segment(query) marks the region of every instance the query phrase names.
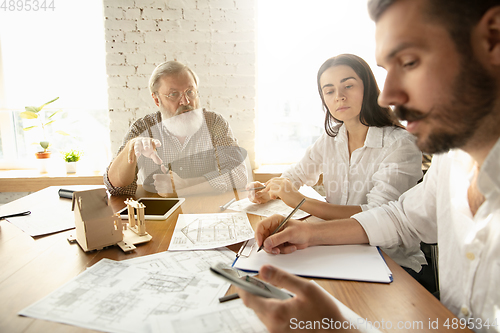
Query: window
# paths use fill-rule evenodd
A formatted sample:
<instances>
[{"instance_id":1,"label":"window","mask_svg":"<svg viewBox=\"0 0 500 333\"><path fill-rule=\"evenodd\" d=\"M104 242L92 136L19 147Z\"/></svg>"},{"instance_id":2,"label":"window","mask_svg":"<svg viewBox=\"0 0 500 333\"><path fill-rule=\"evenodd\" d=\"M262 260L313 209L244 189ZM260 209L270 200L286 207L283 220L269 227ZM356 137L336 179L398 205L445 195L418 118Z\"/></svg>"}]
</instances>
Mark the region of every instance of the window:
<instances>
[{"instance_id":1,"label":"window","mask_svg":"<svg viewBox=\"0 0 500 333\"><path fill-rule=\"evenodd\" d=\"M45 107L46 114L62 109L54 118L59 118L49 127L52 151L59 151L77 148L84 151L85 160L93 163L92 168L102 168L109 156L109 136L107 108L107 84L106 79L103 10L101 1L53 1L54 8L50 8L28 11L26 7L21 10L17 7L0 9L0 168L33 168L33 153L39 150L33 142L39 141L40 134L34 129L30 131L23 131L23 127L34 125L33 120L21 119L19 115L26 106L39 106L57 97L60 99ZM72 136L54 134L55 130L63 130Z\"/></svg>"},{"instance_id":2,"label":"window","mask_svg":"<svg viewBox=\"0 0 500 333\"><path fill-rule=\"evenodd\" d=\"M258 0L258 38L257 42L258 62L258 90L257 143L257 165L268 164L280 164L297 162L303 155L305 151L324 131L324 114L317 88L316 79L317 70L326 59L342 53L350 53L358 55L369 63L378 81L380 89L386 73L375 65L375 25L368 15L365 0L356 0L342 1L338 0L324 1L313 0L303 3L280 0Z\"/></svg>"}]
</instances>

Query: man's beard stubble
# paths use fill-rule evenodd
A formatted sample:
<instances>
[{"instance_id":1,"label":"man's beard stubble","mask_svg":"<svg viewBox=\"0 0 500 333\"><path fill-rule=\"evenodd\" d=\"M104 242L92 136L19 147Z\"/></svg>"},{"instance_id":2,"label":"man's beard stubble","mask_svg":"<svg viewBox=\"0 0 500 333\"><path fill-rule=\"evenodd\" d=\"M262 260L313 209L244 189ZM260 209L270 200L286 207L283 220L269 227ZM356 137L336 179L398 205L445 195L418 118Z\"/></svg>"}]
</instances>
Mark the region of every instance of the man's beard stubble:
<instances>
[{"instance_id":1,"label":"man's beard stubble","mask_svg":"<svg viewBox=\"0 0 500 333\"><path fill-rule=\"evenodd\" d=\"M495 106L497 91L497 86L495 80L473 57L463 57L461 62L462 68L452 85L452 98L449 103L436 105L427 113L415 109L411 109L404 106L396 106L394 111L397 117L402 120L413 121L420 120L432 124L431 131L427 138L417 137L417 145L423 152L431 154L446 152L454 148L461 148L468 143L471 138L477 131L482 120L492 112Z\"/></svg>"}]
</instances>

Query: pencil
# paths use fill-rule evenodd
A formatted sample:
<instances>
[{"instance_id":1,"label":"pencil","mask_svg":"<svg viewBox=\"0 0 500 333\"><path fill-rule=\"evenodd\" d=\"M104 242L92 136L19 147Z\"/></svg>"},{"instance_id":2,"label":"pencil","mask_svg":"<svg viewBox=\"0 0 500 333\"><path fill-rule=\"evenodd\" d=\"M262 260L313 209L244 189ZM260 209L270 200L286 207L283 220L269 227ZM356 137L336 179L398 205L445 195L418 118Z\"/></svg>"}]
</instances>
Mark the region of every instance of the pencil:
<instances>
[{"instance_id":1,"label":"pencil","mask_svg":"<svg viewBox=\"0 0 500 333\"><path fill-rule=\"evenodd\" d=\"M248 189L242 190L242 192L249 191L254 191L261 190L266 188L266 186L260 186L262 187L257 187Z\"/></svg>"},{"instance_id":2,"label":"pencil","mask_svg":"<svg viewBox=\"0 0 500 333\"><path fill-rule=\"evenodd\" d=\"M307 198L303 198L302 200L294 209L279 225L268 237L272 236L273 235L279 231L282 226L292 217L305 201L306 199ZM258 252L262 250L264 246L263 243L262 244L257 251Z\"/></svg>"},{"instance_id":3,"label":"pencil","mask_svg":"<svg viewBox=\"0 0 500 333\"><path fill-rule=\"evenodd\" d=\"M228 301L239 298L239 295L237 293L233 293L235 294L232 294L222 297L219 298L219 301L220 303Z\"/></svg>"},{"instance_id":4,"label":"pencil","mask_svg":"<svg viewBox=\"0 0 500 333\"><path fill-rule=\"evenodd\" d=\"M225 210L234 202L235 202L236 199L234 198L232 199L228 202L225 204L221 206L220 207L221 210Z\"/></svg>"}]
</instances>

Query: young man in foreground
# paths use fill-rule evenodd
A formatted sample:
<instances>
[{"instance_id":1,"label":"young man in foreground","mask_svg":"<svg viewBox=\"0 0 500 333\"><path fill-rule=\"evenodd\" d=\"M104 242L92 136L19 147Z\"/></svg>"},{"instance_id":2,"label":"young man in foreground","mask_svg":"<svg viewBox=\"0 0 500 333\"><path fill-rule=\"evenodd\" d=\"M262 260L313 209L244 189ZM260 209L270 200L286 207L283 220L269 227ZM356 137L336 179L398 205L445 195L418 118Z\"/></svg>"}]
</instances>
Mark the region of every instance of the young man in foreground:
<instances>
[{"instance_id":1,"label":"young man in foreground","mask_svg":"<svg viewBox=\"0 0 500 333\"><path fill-rule=\"evenodd\" d=\"M421 241L438 244L441 300L455 315L497 325L475 326L476 331L500 331L498 320L500 301L500 291L497 287L500 276L500 104L500 1L434 0L370 0L369 11L376 24L376 57L378 64L387 70L387 78L378 102L383 106L393 106L399 118L408 122L407 129L417 137L417 145L425 152L435 154L432 165L422 183L403 194L398 201L355 215L351 219L317 223L305 223L291 220L280 233L267 237L283 218L275 216L262 221L255 232L258 245L263 243L266 251L275 254L288 253L311 246L325 244L354 244L365 243L386 247L399 245L410 246ZM306 281L269 266L264 266L260 271L262 279L294 292L298 296L286 301L260 298L243 291L239 292L246 305L251 307L272 332L292 331L290 319L310 321L326 318L343 321L338 309L318 288Z\"/></svg>"}]
</instances>

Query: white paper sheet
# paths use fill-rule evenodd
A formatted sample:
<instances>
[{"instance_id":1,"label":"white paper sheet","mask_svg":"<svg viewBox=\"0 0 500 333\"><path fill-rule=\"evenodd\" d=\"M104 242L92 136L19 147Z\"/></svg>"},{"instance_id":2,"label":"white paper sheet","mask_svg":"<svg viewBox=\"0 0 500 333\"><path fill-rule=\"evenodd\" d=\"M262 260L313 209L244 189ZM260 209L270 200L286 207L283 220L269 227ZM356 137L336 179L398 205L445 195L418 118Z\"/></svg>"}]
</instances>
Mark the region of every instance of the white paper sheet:
<instances>
[{"instance_id":1,"label":"white paper sheet","mask_svg":"<svg viewBox=\"0 0 500 333\"><path fill-rule=\"evenodd\" d=\"M160 318L154 316L150 316L151 332L156 333L170 332L175 333L189 333L193 332L202 333L219 333L248 332L259 333L268 332L266 328L253 311L245 306L240 298L239 299L219 304L209 308L204 307L197 310L189 311L178 314ZM368 333L374 333L381 332L372 325L326 291L314 281L311 281L323 290L332 300L338 307L342 316L361 332ZM328 323L333 326L329 320L331 318L326 318Z\"/></svg>"},{"instance_id":2,"label":"white paper sheet","mask_svg":"<svg viewBox=\"0 0 500 333\"><path fill-rule=\"evenodd\" d=\"M350 280L387 283L392 282L392 275L377 247L366 245L340 245L338 246L316 246L296 251L290 254L281 254L277 255L269 254L264 251L257 252L258 247L254 246L249 257L241 257L235 262L234 267L245 270L253 271L257 271L265 264L273 265L291 273L302 276ZM246 247L251 247L253 242L249 241Z\"/></svg>"},{"instance_id":3,"label":"white paper sheet","mask_svg":"<svg viewBox=\"0 0 500 333\"><path fill-rule=\"evenodd\" d=\"M4 205L0 206L0 216L14 214L23 211L31 211L31 215L17 217L7 218L9 222L33 237L39 236L75 228L75 222L74 213L71 209L72 199L58 198L57 189L54 185L53 189L45 189L34 193L16 200L16 204L8 203ZM77 186L64 186L65 189L78 190L78 191L97 188L101 188L104 186L90 185L79 185ZM19 210L19 206L23 206L23 210Z\"/></svg>"},{"instance_id":4,"label":"white paper sheet","mask_svg":"<svg viewBox=\"0 0 500 333\"><path fill-rule=\"evenodd\" d=\"M180 214L178 218L172 238L168 251L211 249L229 245L245 241L254 237L254 231L245 213L219 213L215 214Z\"/></svg>"},{"instance_id":5,"label":"white paper sheet","mask_svg":"<svg viewBox=\"0 0 500 333\"><path fill-rule=\"evenodd\" d=\"M194 332L201 333L223 333L244 332L261 333L268 332L264 325L255 314L254 311L248 308L242 303L241 299L218 304L210 308L206 307L163 318L154 317L150 317L151 333L162 333L166 332L179 333L190 333Z\"/></svg>"},{"instance_id":6,"label":"white paper sheet","mask_svg":"<svg viewBox=\"0 0 500 333\"><path fill-rule=\"evenodd\" d=\"M288 206L281 200L271 200L266 203L262 204L256 204L251 202L248 198L244 198L231 204L228 208L232 210L245 212L251 214L268 217L274 214L279 214L286 217L292 212L294 208ZM316 199L322 201L326 201L323 197L310 186L302 186L299 190L302 194L308 197ZM299 209L293 216L292 218L297 219L301 219L310 216L310 214Z\"/></svg>"},{"instance_id":7,"label":"white paper sheet","mask_svg":"<svg viewBox=\"0 0 500 333\"><path fill-rule=\"evenodd\" d=\"M271 200L266 203L262 204L257 204L253 203L247 198L235 202L228 207L228 209L234 210L267 217L271 216L274 214L279 214L286 217L292 212L293 208L288 206L281 200ZM294 219L301 219L311 215L299 209L293 216Z\"/></svg>"},{"instance_id":8,"label":"white paper sheet","mask_svg":"<svg viewBox=\"0 0 500 333\"><path fill-rule=\"evenodd\" d=\"M353 324L353 327L357 328L360 332L365 333L376 333L381 332L374 327L373 323L368 322L352 310L337 299L318 284L314 281L310 282L315 284L323 290L323 292L327 294L335 303L338 307L343 317L348 321Z\"/></svg>"},{"instance_id":9,"label":"white paper sheet","mask_svg":"<svg viewBox=\"0 0 500 333\"><path fill-rule=\"evenodd\" d=\"M204 307L210 307L218 303L218 298L226 292L229 284L209 271L209 267L219 262L229 263L234 256L232 251L210 250L212 251L166 252L118 262L107 259L103 259L63 286L43 299L23 310L18 314L108 332L149 332L147 321L150 316L163 317L172 314Z\"/></svg>"},{"instance_id":10,"label":"white paper sheet","mask_svg":"<svg viewBox=\"0 0 500 333\"><path fill-rule=\"evenodd\" d=\"M31 211L31 215L17 217L7 218L8 221L28 234L33 237L39 236L75 228L75 222L74 213L71 209L71 200L67 199L59 199L58 207L54 207L54 205L48 206L44 203L32 203L25 209ZM69 202L62 202L66 200Z\"/></svg>"}]
</instances>

